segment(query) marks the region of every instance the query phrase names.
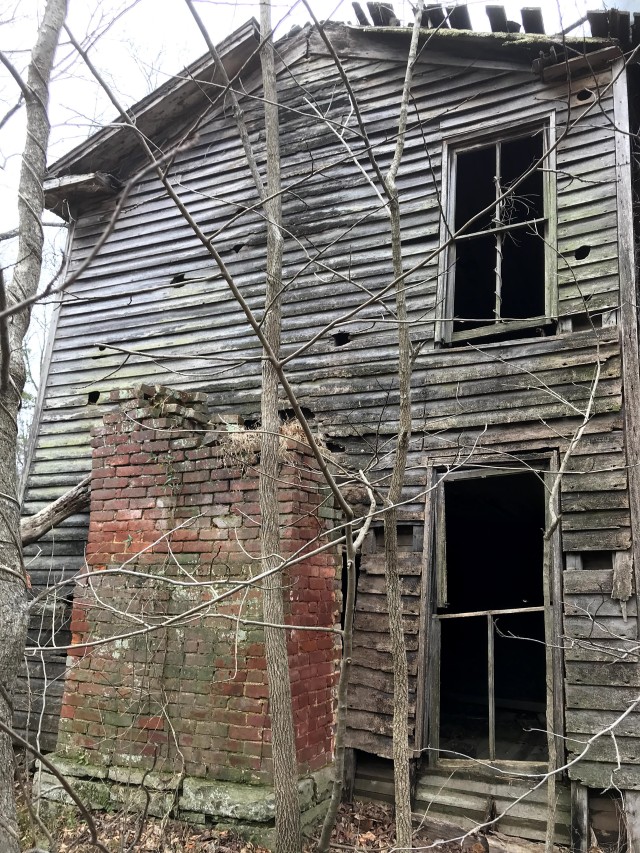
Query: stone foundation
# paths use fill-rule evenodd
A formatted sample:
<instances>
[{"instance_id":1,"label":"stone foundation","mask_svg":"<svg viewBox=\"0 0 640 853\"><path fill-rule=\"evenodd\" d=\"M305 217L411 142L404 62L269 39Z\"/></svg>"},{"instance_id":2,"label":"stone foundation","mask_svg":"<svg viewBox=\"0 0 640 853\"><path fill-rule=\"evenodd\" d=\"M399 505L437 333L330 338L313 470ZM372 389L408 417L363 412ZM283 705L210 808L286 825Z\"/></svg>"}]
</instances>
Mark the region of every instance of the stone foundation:
<instances>
[{"instance_id":1,"label":"stone foundation","mask_svg":"<svg viewBox=\"0 0 640 853\"><path fill-rule=\"evenodd\" d=\"M211 826L219 830L231 829L264 846L274 846L274 795L272 786L243 784L190 777L182 778L176 774L148 772L130 768L92 766L58 755L53 755L48 758L65 777L88 808L95 810L125 810L161 818L166 816L200 825ZM332 784L332 769L328 767L300 779L298 785L303 828L311 825L323 817L328 807ZM51 803L73 805L73 800L54 775L43 769L36 774L35 792Z\"/></svg>"}]
</instances>

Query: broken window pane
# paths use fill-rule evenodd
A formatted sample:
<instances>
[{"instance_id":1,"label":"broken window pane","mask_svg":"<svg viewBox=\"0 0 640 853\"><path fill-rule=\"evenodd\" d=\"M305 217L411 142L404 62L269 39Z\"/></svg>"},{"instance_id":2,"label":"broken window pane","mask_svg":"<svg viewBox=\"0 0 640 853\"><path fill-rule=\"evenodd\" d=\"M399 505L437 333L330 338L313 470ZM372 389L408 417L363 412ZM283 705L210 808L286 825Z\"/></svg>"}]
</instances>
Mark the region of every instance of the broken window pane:
<instances>
[{"instance_id":1,"label":"broken window pane","mask_svg":"<svg viewBox=\"0 0 640 853\"><path fill-rule=\"evenodd\" d=\"M544 152L542 129L527 135L457 152L455 156L453 225L456 231L464 230L457 239L451 257L450 285L454 290L448 304L452 307L451 337L458 342L473 332L472 337L484 336L514 337L532 333L536 318L542 326L546 320L545 258L546 220L543 170L537 167L518 184L523 175L542 158ZM502 199L512 186L513 193Z\"/></svg>"}]
</instances>

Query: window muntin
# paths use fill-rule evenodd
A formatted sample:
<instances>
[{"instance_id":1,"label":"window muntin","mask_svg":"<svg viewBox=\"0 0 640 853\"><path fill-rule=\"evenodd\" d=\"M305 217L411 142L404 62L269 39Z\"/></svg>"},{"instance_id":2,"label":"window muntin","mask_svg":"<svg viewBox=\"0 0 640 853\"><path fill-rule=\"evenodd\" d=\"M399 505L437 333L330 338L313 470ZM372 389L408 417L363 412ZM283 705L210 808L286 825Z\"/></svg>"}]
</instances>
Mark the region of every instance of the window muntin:
<instances>
[{"instance_id":1,"label":"window muntin","mask_svg":"<svg viewBox=\"0 0 640 853\"><path fill-rule=\"evenodd\" d=\"M537 327L549 332L555 308L551 295L549 238L551 215L548 159L542 160L548 145L546 128L539 125L523 133L502 136L451 149L446 236L456 235L446 257L443 275L445 290L440 299L442 319L438 336L441 342L459 343L478 338L501 339L531 335ZM475 216L479 216L458 235L459 231Z\"/></svg>"}]
</instances>

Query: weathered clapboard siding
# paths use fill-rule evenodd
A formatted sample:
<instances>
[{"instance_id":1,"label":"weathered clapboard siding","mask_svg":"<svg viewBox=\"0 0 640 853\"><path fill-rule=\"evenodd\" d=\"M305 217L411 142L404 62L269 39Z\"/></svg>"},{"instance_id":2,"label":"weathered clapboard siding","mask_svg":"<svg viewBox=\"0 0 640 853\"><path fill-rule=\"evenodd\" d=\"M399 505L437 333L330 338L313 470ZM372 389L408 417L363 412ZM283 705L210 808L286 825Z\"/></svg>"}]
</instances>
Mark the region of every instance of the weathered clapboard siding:
<instances>
[{"instance_id":1,"label":"weathered clapboard siding","mask_svg":"<svg viewBox=\"0 0 640 853\"><path fill-rule=\"evenodd\" d=\"M592 563L598 567L569 569L564 572L564 625L567 749L570 757L580 756L586 749L585 758L571 768L571 777L589 785L605 786L610 780L622 786L637 787L633 767L640 758L638 731L640 712L636 706L613 730L614 740L606 731L640 696L638 625L638 608L635 594L625 605L611 597L613 588L613 567L611 554L605 554ZM614 466L621 455L613 442L608 441L599 448L608 452L588 456L583 449L574 461L574 468L579 470L599 466L605 467L610 457Z\"/></svg>"},{"instance_id":2,"label":"weathered clapboard siding","mask_svg":"<svg viewBox=\"0 0 640 853\"><path fill-rule=\"evenodd\" d=\"M384 572L384 554L376 552L371 535L367 548L371 553L363 554L360 567L354 624L352 667L348 697L347 740L348 746L386 757L392 756L391 728L393 715L394 681L389 634ZM401 551L399 558L410 693L409 700L410 730L413 741L415 725L417 677L418 665L417 660L421 590L422 556L420 551L409 552Z\"/></svg>"},{"instance_id":3,"label":"weathered clapboard siding","mask_svg":"<svg viewBox=\"0 0 640 853\"><path fill-rule=\"evenodd\" d=\"M554 117L557 136L566 122L567 84L541 84L524 61L462 58L426 49L421 55L412 91L413 106L398 183L412 335L423 346L416 361L413 386L414 426L405 508L418 518L424 504L424 458L462 449L526 452L564 448L588 403L597 359L602 365L589 425L562 484L563 548L567 551L622 550L630 545L630 518L621 412L623 396L618 329L594 329L506 343L438 350L433 347L443 183L442 141L481 128ZM255 418L259 411L260 350L214 264L169 203L156 180L146 176L135 189L108 242L60 307L24 507L29 514L77 482L89 468L89 428L102 416L108 390L145 381L210 391L213 408ZM285 229L283 353L287 356L327 323L338 320L393 280L388 219L347 98L326 47L312 30L282 46L290 69L280 75ZM556 149L558 316L584 316L587 298L589 311L615 309L619 302L614 139L609 122L612 106L609 71L597 76L602 102L595 110L575 97L586 81L571 84L571 130ZM323 435L345 447L346 457L366 466L377 441L389 441L397 427L396 337L390 295L385 303L374 301L287 364L287 371L302 404L310 408ZM178 155L171 173L195 218L210 232L252 310L261 317L266 230L259 212L245 209L256 200L236 132L226 112L219 107L204 121L194 146ZM387 756L393 690L380 555L363 555L358 596L348 738L351 745ZM390 163L406 47L339 27L331 27L382 169ZM592 644L580 606L618 630L621 618L610 601L611 578L585 570L578 580L565 571L567 633L582 644L567 643L567 665L602 663L612 644L630 644L637 605L630 601L624 639L603 636ZM34 588L74 574L82 565L86 519L75 516L28 551ZM416 707L421 560L415 555L402 556L413 716ZM114 204L109 200L85 208L75 226L71 270L89 254ZM243 78L245 114L261 168L264 160L259 77L252 71ZM567 701L570 712L584 708L580 670L568 668ZM307 100L340 129L343 122L353 157ZM614 677L609 701L621 704L627 695L623 676ZM55 740L54 712L42 719L48 747ZM49 672L57 685L63 671L63 655L55 654ZM36 693L45 686L34 664L30 669ZM348 331L350 342L338 347L331 334ZM384 457L373 472L381 478L390 461ZM576 261L575 250L589 245L589 256ZM581 733L580 718L573 716L571 732ZM97 405L88 401L89 391L101 392Z\"/></svg>"}]
</instances>

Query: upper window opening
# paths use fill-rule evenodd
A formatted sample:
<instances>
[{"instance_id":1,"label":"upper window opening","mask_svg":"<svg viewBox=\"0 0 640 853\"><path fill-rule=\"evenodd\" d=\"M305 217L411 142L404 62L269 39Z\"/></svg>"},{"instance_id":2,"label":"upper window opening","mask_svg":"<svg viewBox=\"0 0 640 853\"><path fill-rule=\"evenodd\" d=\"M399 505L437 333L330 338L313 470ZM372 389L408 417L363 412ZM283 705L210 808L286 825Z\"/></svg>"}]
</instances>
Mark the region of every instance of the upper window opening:
<instances>
[{"instance_id":1,"label":"upper window opening","mask_svg":"<svg viewBox=\"0 0 640 853\"><path fill-rule=\"evenodd\" d=\"M444 332L441 339L452 342L462 342L474 339L522 337L540 332L550 325L550 310L545 273L548 238L548 218L545 171L540 165L545 151L545 134L539 129L519 137L496 140L453 151L448 228L456 235L447 259Z\"/></svg>"}]
</instances>

